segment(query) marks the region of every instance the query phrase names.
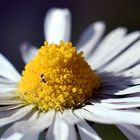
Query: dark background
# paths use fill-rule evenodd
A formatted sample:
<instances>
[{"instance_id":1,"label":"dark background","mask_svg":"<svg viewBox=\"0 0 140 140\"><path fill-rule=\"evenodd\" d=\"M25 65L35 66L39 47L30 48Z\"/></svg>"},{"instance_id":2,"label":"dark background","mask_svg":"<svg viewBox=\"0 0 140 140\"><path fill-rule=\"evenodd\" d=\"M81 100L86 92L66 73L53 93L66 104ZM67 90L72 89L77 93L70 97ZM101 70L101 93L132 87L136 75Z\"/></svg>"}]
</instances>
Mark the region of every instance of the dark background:
<instances>
[{"instance_id":1,"label":"dark background","mask_svg":"<svg viewBox=\"0 0 140 140\"><path fill-rule=\"evenodd\" d=\"M0 0L0 52L4 54L13 64L17 69L21 72L24 66L20 56L19 49L20 44L24 41L27 41L39 47L43 44L44 40L43 25L44 17L48 9L52 7L66 7L70 9L72 13L72 42L77 42L78 38L81 33L87 26L93 22L100 20L106 22L107 29L106 32L108 32L113 29L119 26L123 26L127 27L129 32L135 30L140 30L140 1L138 0L99 0L60 0L21 0ZM108 127L105 127L105 131L99 133L111 135L112 133ZM116 130L114 134L117 134ZM122 138L116 138L117 140ZM100 126L98 128L100 131Z\"/></svg>"}]
</instances>

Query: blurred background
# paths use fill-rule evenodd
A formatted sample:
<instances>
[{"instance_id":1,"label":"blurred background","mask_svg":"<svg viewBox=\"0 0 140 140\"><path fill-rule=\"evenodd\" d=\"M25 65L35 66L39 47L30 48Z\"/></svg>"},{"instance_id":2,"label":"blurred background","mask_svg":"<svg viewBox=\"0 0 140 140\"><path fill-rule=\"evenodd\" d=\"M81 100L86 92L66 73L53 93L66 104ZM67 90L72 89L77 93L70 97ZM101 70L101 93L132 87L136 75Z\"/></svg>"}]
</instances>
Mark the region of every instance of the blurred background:
<instances>
[{"instance_id":1,"label":"blurred background","mask_svg":"<svg viewBox=\"0 0 140 140\"><path fill-rule=\"evenodd\" d=\"M117 1L109 0L69 0L37 0L39 1L31 0L0 0L0 52L4 54L13 64L20 73L24 66L24 64L21 59L19 51L20 44L25 41L27 41L34 45L38 47L42 45L44 41L44 37L43 26L44 17L49 8L54 7L62 7L60 8L66 7L70 9L72 13L72 42L75 44L79 36L88 25L96 21L105 21L107 29L106 28L106 33L119 26L123 26L127 27L129 32L140 29L140 0L131 1L133 0L115 0ZM100 125L96 124L97 130L101 135L103 139L108 140L108 139L125 140L126 138L113 126L108 126Z\"/></svg>"}]
</instances>

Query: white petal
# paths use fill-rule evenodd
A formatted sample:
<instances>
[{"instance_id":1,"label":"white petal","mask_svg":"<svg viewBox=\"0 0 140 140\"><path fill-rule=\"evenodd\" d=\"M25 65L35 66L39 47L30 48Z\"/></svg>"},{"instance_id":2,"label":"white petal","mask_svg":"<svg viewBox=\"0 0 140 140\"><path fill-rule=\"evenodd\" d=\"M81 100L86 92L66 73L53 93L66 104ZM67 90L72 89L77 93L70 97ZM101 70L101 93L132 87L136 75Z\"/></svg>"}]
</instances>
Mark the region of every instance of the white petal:
<instances>
[{"instance_id":1,"label":"white petal","mask_svg":"<svg viewBox=\"0 0 140 140\"><path fill-rule=\"evenodd\" d=\"M31 113L31 111L33 107L34 106L30 105L25 107L24 107L20 109L15 113L13 115L9 117L1 118L0 121L0 127L4 126L5 125L11 123L20 119L27 115L30 111Z\"/></svg>"},{"instance_id":2,"label":"white petal","mask_svg":"<svg viewBox=\"0 0 140 140\"><path fill-rule=\"evenodd\" d=\"M37 117L40 117L40 112L38 111L34 112L32 114L28 119L28 121L33 121L39 118Z\"/></svg>"},{"instance_id":3,"label":"white petal","mask_svg":"<svg viewBox=\"0 0 140 140\"><path fill-rule=\"evenodd\" d=\"M140 44L140 40L138 41L128 49L119 56L110 64L108 65L110 66L107 66L106 70L110 70L115 72L116 71L120 71L125 69L133 65L139 61L140 61L140 56L139 54L140 50L140 46L139 48ZM114 53L116 51L115 49Z\"/></svg>"},{"instance_id":4,"label":"white petal","mask_svg":"<svg viewBox=\"0 0 140 140\"><path fill-rule=\"evenodd\" d=\"M12 92L17 90L17 85L15 84L0 84L0 93L8 92Z\"/></svg>"},{"instance_id":5,"label":"white petal","mask_svg":"<svg viewBox=\"0 0 140 140\"><path fill-rule=\"evenodd\" d=\"M40 132L47 128L51 125L52 125L52 124L54 120L55 115L55 111L53 109L52 111L48 111L48 112L43 114L42 116L38 117L38 119L31 121L32 127L36 130ZM47 123L44 123L45 122Z\"/></svg>"},{"instance_id":6,"label":"white petal","mask_svg":"<svg viewBox=\"0 0 140 140\"><path fill-rule=\"evenodd\" d=\"M34 58L34 57L37 53L38 51L37 47L34 46L29 44L30 43L25 42L21 44L20 49L21 55L23 60L25 64L29 62L30 60Z\"/></svg>"},{"instance_id":7,"label":"white petal","mask_svg":"<svg viewBox=\"0 0 140 140\"><path fill-rule=\"evenodd\" d=\"M106 124L113 124L114 122L114 121L110 119L110 120L105 118L102 116L100 116L96 114L91 112L84 109L78 109L73 112L77 115L78 114L76 113L81 114L82 117L86 120L99 123Z\"/></svg>"},{"instance_id":8,"label":"white petal","mask_svg":"<svg viewBox=\"0 0 140 140\"><path fill-rule=\"evenodd\" d=\"M1 76L10 80L14 82L18 82L20 78L20 75L11 63L1 54L0 55L0 65L1 67L0 72L0 76Z\"/></svg>"},{"instance_id":9,"label":"white petal","mask_svg":"<svg viewBox=\"0 0 140 140\"><path fill-rule=\"evenodd\" d=\"M61 119L61 114L57 113L56 116L56 118L55 118L53 126L50 127L47 133L46 138L46 139L51 140L76 140L76 134L74 126L65 121L62 117Z\"/></svg>"},{"instance_id":10,"label":"white petal","mask_svg":"<svg viewBox=\"0 0 140 140\"><path fill-rule=\"evenodd\" d=\"M45 38L49 43L59 43L61 40L66 41L70 41L71 29L71 14L69 10L67 9L61 9L53 8L55 9L51 9L47 14L45 18L44 24L44 28Z\"/></svg>"},{"instance_id":11,"label":"white petal","mask_svg":"<svg viewBox=\"0 0 140 140\"><path fill-rule=\"evenodd\" d=\"M77 125L78 127L78 131L79 129L80 135L82 140L101 140L101 139L95 131L96 130L94 130L84 121L81 122L81 123Z\"/></svg>"},{"instance_id":12,"label":"white petal","mask_svg":"<svg viewBox=\"0 0 140 140\"><path fill-rule=\"evenodd\" d=\"M130 87L126 89L119 92L114 93L117 95L121 95L132 94L140 92L140 85L136 86Z\"/></svg>"},{"instance_id":13,"label":"white petal","mask_svg":"<svg viewBox=\"0 0 140 140\"><path fill-rule=\"evenodd\" d=\"M101 38L103 36L105 28L105 24L102 22L98 22L91 24L83 33L81 36L79 41L77 45L75 46L79 47L78 51L84 51L84 55L86 56L87 59L90 55L91 53L92 55L92 50L94 50L94 49Z\"/></svg>"},{"instance_id":14,"label":"white petal","mask_svg":"<svg viewBox=\"0 0 140 140\"><path fill-rule=\"evenodd\" d=\"M90 112L91 112L106 119L108 119L112 121L114 121L114 125L116 123L127 123L136 125L140 125L140 113L139 111L135 111L121 110L112 110L106 109L102 107L97 107L96 105L96 107L92 105L88 105L84 107L84 108Z\"/></svg>"},{"instance_id":15,"label":"white petal","mask_svg":"<svg viewBox=\"0 0 140 140\"><path fill-rule=\"evenodd\" d=\"M0 77L0 84L16 84L16 82L11 81L7 79Z\"/></svg>"},{"instance_id":16,"label":"white petal","mask_svg":"<svg viewBox=\"0 0 140 140\"><path fill-rule=\"evenodd\" d=\"M89 126L83 118L83 116L78 112L75 114L79 116L78 117L82 120L78 122L77 125L80 135L81 139L84 140L101 140L101 139L94 129Z\"/></svg>"},{"instance_id":17,"label":"white petal","mask_svg":"<svg viewBox=\"0 0 140 140\"><path fill-rule=\"evenodd\" d=\"M0 108L0 112L5 111L7 111L19 108L20 107L24 105L20 104L18 105L14 105L2 106Z\"/></svg>"},{"instance_id":18,"label":"white petal","mask_svg":"<svg viewBox=\"0 0 140 140\"><path fill-rule=\"evenodd\" d=\"M4 94L6 95L0 95L0 102L8 100L15 100L19 98L19 96L15 94L10 95Z\"/></svg>"},{"instance_id":19,"label":"white petal","mask_svg":"<svg viewBox=\"0 0 140 140\"><path fill-rule=\"evenodd\" d=\"M140 77L140 64L139 64L134 67L132 67L132 68L122 72L119 74L122 75L127 76Z\"/></svg>"},{"instance_id":20,"label":"white petal","mask_svg":"<svg viewBox=\"0 0 140 140\"><path fill-rule=\"evenodd\" d=\"M101 100L101 102L108 103L121 103L126 102L131 103L135 102L134 103L138 102L136 103L140 102L140 97L126 97L124 98L111 99L107 99Z\"/></svg>"},{"instance_id":21,"label":"white petal","mask_svg":"<svg viewBox=\"0 0 140 140\"><path fill-rule=\"evenodd\" d=\"M91 102L96 106L103 107L103 108L110 109L126 109L131 108L140 107L140 102L135 102L133 103L134 102L130 103L129 102L127 103L128 102L116 104L111 103L113 104L109 103L95 103Z\"/></svg>"},{"instance_id":22,"label":"white petal","mask_svg":"<svg viewBox=\"0 0 140 140\"><path fill-rule=\"evenodd\" d=\"M94 64L97 69L97 66L99 70L99 66L101 70L102 68L102 71L109 70L111 71L113 69L109 69L108 67L109 66L105 64L108 63L109 63L109 64L115 61L116 60L118 55L132 43L137 39L139 38L140 34L140 33L136 31L136 32L131 33L126 36L122 37L121 37L119 41L115 41L118 43L114 44L110 45L112 46L102 47L106 49L103 49L101 48L102 49L97 52L99 53L95 53L97 58L97 54L98 56L97 60L95 58L95 54L94 56L93 60L94 59L97 61L94 63ZM100 48L100 46L98 47ZM105 67L106 65L107 67ZM107 56L109 57L106 57Z\"/></svg>"},{"instance_id":23,"label":"white petal","mask_svg":"<svg viewBox=\"0 0 140 140\"><path fill-rule=\"evenodd\" d=\"M98 76L99 74L102 80L102 86L101 90L100 90L98 95L101 96L106 94L109 95L115 95L113 94L119 91L121 91L128 88L131 84L132 87L132 85L134 86L137 81L133 81L135 80L131 77L126 77L122 75L117 75L117 72L116 74L114 73L108 73L104 72L106 73L99 73Z\"/></svg>"},{"instance_id":24,"label":"white petal","mask_svg":"<svg viewBox=\"0 0 140 140\"><path fill-rule=\"evenodd\" d=\"M125 135L129 140L139 140L140 138L140 128L137 127L133 125L119 124L121 125L117 125L117 126Z\"/></svg>"},{"instance_id":25,"label":"white petal","mask_svg":"<svg viewBox=\"0 0 140 140\"><path fill-rule=\"evenodd\" d=\"M0 100L0 105L15 105L21 103L21 100L16 99L12 99L12 100L7 99L5 100Z\"/></svg>"},{"instance_id":26,"label":"white petal","mask_svg":"<svg viewBox=\"0 0 140 140\"><path fill-rule=\"evenodd\" d=\"M75 116L76 115L72 113L74 112L70 109L68 110L64 110L63 115L62 113L62 118L68 122L69 124L73 125L78 123L79 121L79 119Z\"/></svg>"},{"instance_id":27,"label":"white petal","mask_svg":"<svg viewBox=\"0 0 140 140\"><path fill-rule=\"evenodd\" d=\"M7 140L8 138L13 136L13 135L17 134L17 133L21 135L22 136L18 139L15 140L28 140L26 139L34 140L38 140L39 136L39 135L44 129L48 128L51 124L54 118L54 111L50 111L41 117L35 119L31 119L28 121L24 121L18 122L14 124L6 130L6 131L2 136L2 138Z\"/></svg>"},{"instance_id":28,"label":"white petal","mask_svg":"<svg viewBox=\"0 0 140 140\"><path fill-rule=\"evenodd\" d=\"M92 64L93 59L97 61L95 62L94 63L94 67L97 68L98 64L99 62L99 64L101 63L102 65L102 62L100 62L100 59L104 57L104 56L108 56L105 54L109 53L113 48L114 50L114 46L118 45L122 40L123 36L126 34L127 30L124 28L118 28L112 31L106 36L105 37L101 42L94 53L92 57L93 58L91 58L87 61L92 63L89 64Z\"/></svg>"},{"instance_id":29,"label":"white petal","mask_svg":"<svg viewBox=\"0 0 140 140\"><path fill-rule=\"evenodd\" d=\"M18 133L15 133L11 136L7 138L1 138L1 140L21 140L22 138L22 134L17 132Z\"/></svg>"},{"instance_id":30,"label":"white petal","mask_svg":"<svg viewBox=\"0 0 140 140\"><path fill-rule=\"evenodd\" d=\"M0 86L0 94L11 92L11 93L15 91L16 91L17 88L13 87L1 88Z\"/></svg>"},{"instance_id":31,"label":"white petal","mask_svg":"<svg viewBox=\"0 0 140 140\"><path fill-rule=\"evenodd\" d=\"M136 84L140 84L140 78L134 78L136 79L132 79L132 81L136 86Z\"/></svg>"},{"instance_id":32,"label":"white petal","mask_svg":"<svg viewBox=\"0 0 140 140\"><path fill-rule=\"evenodd\" d=\"M6 116L6 118L11 116L15 113L21 108L19 106L19 108L11 110L7 110L3 111L0 112L0 119L3 118L5 118Z\"/></svg>"},{"instance_id":33,"label":"white petal","mask_svg":"<svg viewBox=\"0 0 140 140\"><path fill-rule=\"evenodd\" d=\"M12 91L14 90L7 92L8 91L4 92L0 92L0 97L6 96L10 96L14 95L16 90Z\"/></svg>"}]
</instances>

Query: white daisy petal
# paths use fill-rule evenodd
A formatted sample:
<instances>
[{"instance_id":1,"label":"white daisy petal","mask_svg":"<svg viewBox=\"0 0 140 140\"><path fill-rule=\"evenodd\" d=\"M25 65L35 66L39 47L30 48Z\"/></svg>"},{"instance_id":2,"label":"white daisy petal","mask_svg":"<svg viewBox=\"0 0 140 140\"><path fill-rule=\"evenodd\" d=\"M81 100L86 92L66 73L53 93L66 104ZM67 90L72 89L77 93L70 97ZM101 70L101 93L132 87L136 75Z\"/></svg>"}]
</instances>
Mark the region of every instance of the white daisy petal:
<instances>
[{"instance_id":1,"label":"white daisy petal","mask_svg":"<svg viewBox=\"0 0 140 140\"><path fill-rule=\"evenodd\" d=\"M16 84L16 82L10 81L7 79L0 77L0 84Z\"/></svg>"},{"instance_id":2,"label":"white daisy petal","mask_svg":"<svg viewBox=\"0 0 140 140\"><path fill-rule=\"evenodd\" d=\"M7 124L11 123L20 119L27 115L30 111L31 113L31 111L33 107L32 105L27 105L29 106L26 106L20 109L15 113L11 116L9 117L1 118L0 121L0 127L1 127Z\"/></svg>"},{"instance_id":3,"label":"white daisy petal","mask_svg":"<svg viewBox=\"0 0 140 140\"><path fill-rule=\"evenodd\" d=\"M13 135L8 137L9 138L1 138L1 140L21 140L22 138L22 134L20 133L14 133Z\"/></svg>"},{"instance_id":4,"label":"white daisy petal","mask_svg":"<svg viewBox=\"0 0 140 140\"><path fill-rule=\"evenodd\" d=\"M107 66L106 70L109 70L107 69L114 71L112 72L119 71L120 71L127 68L131 66L137 62L140 61L140 56L139 54L140 50L140 46L139 48L140 44L140 40L138 41L127 50L114 60L113 63L109 64L109 66ZM115 51L116 53L116 50Z\"/></svg>"},{"instance_id":5,"label":"white daisy petal","mask_svg":"<svg viewBox=\"0 0 140 140\"><path fill-rule=\"evenodd\" d=\"M79 112L76 112L76 116L77 114L78 116L81 121L78 122L77 125L80 135L81 139L84 140L101 140L101 139L94 129L89 126L83 118Z\"/></svg>"},{"instance_id":6,"label":"white daisy petal","mask_svg":"<svg viewBox=\"0 0 140 140\"><path fill-rule=\"evenodd\" d=\"M106 103L126 103L124 102L129 103L137 103L135 102L139 103L140 101L140 97L127 97L123 98L111 99L107 99L101 100L101 102Z\"/></svg>"},{"instance_id":7,"label":"white daisy petal","mask_svg":"<svg viewBox=\"0 0 140 140\"><path fill-rule=\"evenodd\" d=\"M20 102L22 101L17 98L18 96L14 94L12 95L6 95L8 94L2 96L1 94L0 99L0 105L11 105L14 104L12 105L17 104L22 103Z\"/></svg>"},{"instance_id":8,"label":"white daisy petal","mask_svg":"<svg viewBox=\"0 0 140 140\"><path fill-rule=\"evenodd\" d=\"M37 53L38 51L37 47L33 46L26 42L25 42L21 44L20 48L21 56L25 64L29 62Z\"/></svg>"},{"instance_id":9,"label":"white daisy petal","mask_svg":"<svg viewBox=\"0 0 140 140\"><path fill-rule=\"evenodd\" d=\"M140 84L140 78L135 78L131 80L133 81L132 82L136 85L136 84Z\"/></svg>"},{"instance_id":10,"label":"white daisy petal","mask_svg":"<svg viewBox=\"0 0 140 140\"><path fill-rule=\"evenodd\" d=\"M111 51L114 47L115 46L119 44L122 40L122 37L126 34L127 30L124 28L118 28L114 30L107 35L105 37L98 46L92 57L92 58L91 58L87 61L90 62L91 65L92 63L93 58L95 61L96 58L96 62L94 62L94 67L98 67L95 65L98 65L98 62L100 65L100 59L106 55L106 53L109 53L106 51Z\"/></svg>"},{"instance_id":11,"label":"white daisy petal","mask_svg":"<svg viewBox=\"0 0 140 140\"><path fill-rule=\"evenodd\" d=\"M20 78L20 75L10 62L1 54L0 55L0 65L1 67L0 72L0 76L1 76L10 80L14 82L18 82Z\"/></svg>"},{"instance_id":12,"label":"white daisy petal","mask_svg":"<svg viewBox=\"0 0 140 140\"><path fill-rule=\"evenodd\" d=\"M8 99L6 100L2 101L4 100L0 100L0 105L15 105L21 103L21 101L17 99L9 100Z\"/></svg>"},{"instance_id":13,"label":"white daisy petal","mask_svg":"<svg viewBox=\"0 0 140 140\"><path fill-rule=\"evenodd\" d=\"M123 74L121 75L117 73L111 72L102 72L100 73L99 71L98 76L99 74L102 79L102 83L105 84L110 84L108 85L113 84L115 84L117 81L117 85L116 83L117 86L120 82L130 82L131 79L132 81L132 76L123 76Z\"/></svg>"},{"instance_id":14,"label":"white daisy petal","mask_svg":"<svg viewBox=\"0 0 140 140\"><path fill-rule=\"evenodd\" d=\"M64 119L70 124L73 125L78 123L79 121L79 120L75 115L75 113L74 115L71 109L67 110L64 110L62 117Z\"/></svg>"},{"instance_id":15,"label":"white daisy petal","mask_svg":"<svg viewBox=\"0 0 140 140\"><path fill-rule=\"evenodd\" d=\"M7 92L9 91L4 92L0 92L0 97L7 96L12 96L16 93L15 92L17 89L16 90L12 91L14 90Z\"/></svg>"},{"instance_id":16,"label":"white daisy petal","mask_svg":"<svg viewBox=\"0 0 140 140\"><path fill-rule=\"evenodd\" d=\"M39 118L37 117L40 117L40 112L38 111L34 112L32 112L32 114L28 119L28 121L33 121Z\"/></svg>"},{"instance_id":17,"label":"white daisy petal","mask_svg":"<svg viewBox=\"0 0 140 140\"><path fill-rule=\"evenodd\" d=\"M111 62L110 63L114 62L115 60L114 61L112 60L111 59L115 58L120 53L132 43L137 39L139 38L140 34L140 33L136 31L136 32L131 33L124 37L121 37L119 41L114 41L118 43L116 44L112 44L112 46L107 46L103 47L104 49L103 51L101 47L101 49L102 50L97 51L101 54L100 55L97 53L95 53L97 57L95 57L95 55L94 54L94 58L92 56L92 60L94 59L97 58L96 62L93 64L95 65L94 68L98 68L99 70L99 66L102 71L108 70L106 71L111 71L112 69L110 68L109 70L108 66L109 66L108 64L105 68L105 64L110 61L111 60ZM116 68L115 71L117 71ZM99 47L100 49L100 46L98 46ZM107 56L109 57L106 57Z\"/></svg>"},{"instance_id":18,"label":"white daisy petal","mask_svg":"<svg viewBox=\"0 0 140 140\"><path fill-rule=\"evenodd\" d=\"M0 95L4 93L11 92L17 91L15 90L18 88L14 87L10 87L2 88L0 86Z\"/></svg>"},{"instance_id":19,"label":"white daisy petal","mask_svg":"<svg viewBox=\"0 0 140 140\"><path fill-rule=\"evenodd\" d=\"M0 112L4 111L8 111L11 110L16 109L23 106L22 104L17 104L19 105L12 105L4 106L0 107Z\"/></svg>"},{"instance_id":20,"label":"white daisy petal","mask_svg":"<svg viewBox=\"0 0 140 140\"><path fill-rule=\"evenodd\" d=\"M105 95L115 96L116 95L123 95L132 94L136 94L140 92L140 88L139 81L136 77L137 80L135 80L135 78L130 77L126 77L122 76L122 79L121 77L119 82L119 77L117 80L117 76L115 79L114 77L114 81L110 79L110 81L107 81L103 80L102 85L102 87L99 93L98 97L101 97ZM103 76L102 78L104 78ZM115 80L116 78L116 82Z\"/></svg>"},{"instance_id":21,"label":"white daisy petal","mask_svg":"<svg viewBox=\"0 0 140 140\"><path fill-rule=\"evenodd\" d=\"M130 87L124 90L114 93L116 95L121 95L132 94L139 93L140 91L140 85L135 86L131 87Z\"/></svg>"},{"instance_id":22,"label":"white daisy petal","mask_svg":"<svg viewBox=\"0 0 140 140\"><path fill-rule=\"evenodd\" d=\"M127 103L121 103L117 104L105 103L92 103L96 106L103 107L103 108L110 109L122 109L131 108L140 107L140 102L136 102L132 103L134 102L130 103L129 102Z\"/></svg>"},{"instance_id":23,"label":"white daisy petal","mask_svg":"<svg viewBox=\"0 0 140 140\"><path fill-rule=\"evenodd\" d=\"M129 76L133 76L135 78L136 77L140 77L140 64L139 64L135 66L130 69L127 70L120 73L120 75ZM118 72L118 74L119 74L119 73Z\"/></svg>"},{"instance_id":24,"label":"white daisy petal","mask_svg":"<svg viewBox=\"0 0 140 140\"><path fill-rule=\"evenodd\" d=\"M124 124L119 124L121 125L117 125L117 126L125 135L129 140L138 140L140 137L140 128L137 128L139 127L132 125L130 125L126 124L128 125Z\"/></svg>"},{"instance_id":25,"label":"white daisy petal","mask_svg":"<svg viewBox=\"0 0 140 140\"><path fill-rule=\"evenodd\" d=\"M19 108L11 110L4 111L0 111L0 118L5 118L6 116L6 118L11 116L15 113L17 112L20 107ZM9 106L10 106L10 105L9 104Z\"/></svg>"},{"instance_id":26,"label":"white daisy petal","mask_svg":"<svg viewBox=\"0 0 140 140\"><path fill-rule=\"evenodd\" d=\"M47 14L45 18L44 24L44 28L45 38L49 43L59 43L60 41L61 40L66 41L70 41L71 29L71 14L69 10L67 9L61 9L53 8L55 9L51 9Z\"/></svg>"},{"instance_id":27,"label":"white daisy petal","mask_svg":"<svg viewBox=\"0 0 140 140\"><path fill-rule=\"evenodd\" d=\"M126 89L131 86L135 86L138 81L134 81L134 79L133 78L129 76L130 77L121 76L123 75L118 75L115 73L99 73L98 76L99 74L102 80L102 85L100 89L102 89L99 92L98 97L100 97L106 95L115 96L115 93Z\"/></svg>"},{"instance_id":28,"label":"white daisy petal","mask_svg":"<svg viewBox=\"0 0 140 140\"><path fill-rule=\"evenodd\" d=\"M0 94L6 92L11 92L16 91L17 87L17 85L15 84L0 84Z\"/></svg>"},{"instance_id":29,"label":"white daisy petal","mask_svg":"<svg viewBox=\"0 0 140 140\"><path fill-rule=\"evenodd\" d=\"M98 115L96 115L96 114L91 112L84 109L77 109L79 110L75 110L74 112L77 116L77 112L79 115L80 113L82 117L86 120L99 123L108 124L113 124L114 123L113 120L110 120Z\"/></svg>"},{"instance_id":30,"label":"white daisy petal","mask_svg":"<svg viewBox=\"0 0 140 140\"><path fill-rule=\"evenodd\" d=\"M17 134L17 133L21 135L22 136L18 139L15 140L26 140L30 138L30 140L38 140L39 136L39 135L41 132L42 131L50 126L52 122L54 117L54 113L56 112L52 111L48 111L50 112L46 113L42 116L38 118L34 119L33 118L33 117L27 121L21 121L14 124L6 130L6 131L2 136L2 138L7 140L8 138L13 136L13 135ZM36 116L38 114L35 114L35 118Z\"/></svg>"},{"instance_id":31,"label":"white daisy petal","mask_svg":"<svg viewBox=\"0 0 140 140\"><path fill-rule=\"evenodd\" d=\"M15 127L10 127L4 134L1 139L4 140L12 140L10 139L17 140L28 140L26 139L34 140L38 140L38 133L34 133L32 132L27 134L28 130L29 132L30 130L26 128L24 128L26 132L26 136L25 134L24 136L25 131L24 133L22 132L15 131L17 132L14 131L18 129L17 128L19 129L21 126L21 129L23 124L16 125L17 123L14 124Z\"/></svg>"},{"instance_id":32,"label":"white daisy petal","mask_svg":"<svg viewBox=\"0 0 140 140\"><path fill-rule=\"evenodd\" d=\"M96 105L96 107L92 105L86 105L88 106L83 107L87 110L93 113L106 119L110 119L110 120L114 121L114 125L116 123L127 123L136 125L140 125L140 113L136 111L119 110L112 110L106 109L102 107L97 107Z\"/></svg>"},{"instance_id":33,"label":"white daisy petal","mask_svg":"<svg viewBox=\"0 0 140 140\"><path fill-rule=\"evenodd\" d=\"M1 95L0 97L0 101L4 100L8 100L17 99L19 96L15 94L10 95L4 94L6 95Z\"/></svg>"},{"instance_id":34,"label":"white daisy petal","mask_svg":"<svg viewBox=\"0 0 140 140\"><path fill-rule=\"evenodd\" d=\"M101 140L101 139L98 135L94 129L93 129L83 120L81 123L77 124L80 135L82 140Z\"/></svg>"},{"instance_id":35,"label":"white daisy petal","mask_svg":"<svg viewBox=\"0 0 140 140\"><path fill-rule=\"evenodd\" d=\"M49 129L46 136L46 139L51 140L76 140L76 132L74 126L70 124L62 118L61 114L59 113L57 113L56 115L56 119L55 117L54 123Z\"/></svg>"},{"instance_id":36,"label":"white daisy petal","mask_svg":"<svg viewBox=\"0 0 140 140\"><path fill-rule=\"evenodd\" d=\"M105 28L105 24L102 22L97 22L92 24L84 31L84 32L81 36L79 41L77 45L75 45L79 48L78 51L84 51L84 54L87 59L90 55L92 51L95 47L103 35L104 33Z\"/></svg>"}]
</instances>

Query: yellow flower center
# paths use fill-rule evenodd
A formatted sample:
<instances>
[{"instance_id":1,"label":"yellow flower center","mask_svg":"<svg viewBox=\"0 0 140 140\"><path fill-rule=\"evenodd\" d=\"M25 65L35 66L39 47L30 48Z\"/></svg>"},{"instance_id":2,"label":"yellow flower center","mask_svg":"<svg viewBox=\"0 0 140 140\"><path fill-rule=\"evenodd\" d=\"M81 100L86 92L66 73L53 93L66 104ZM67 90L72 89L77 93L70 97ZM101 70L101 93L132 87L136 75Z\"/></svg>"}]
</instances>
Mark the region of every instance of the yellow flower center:
<instances>
[{"instance_id":1,"label":"yellow flower center","mask_svg":"<svg viewBox=\"0 0 140 140\"><path fill-rule=\"evenodd\" d=\"M53 109L57 110L62 111L66 108L75 108L83 104L93 96L96 94L96 91L100 85L100 79L93 71L85 60L83 56L83 52L77 53L76 47L73 47L71 42L66 42L60 41L59 45L55 44L49 44L46 41L43 46L39 49L38 53L33 60L32 60L25 66L25 70L23 71L21 80L19 86L18 92L22 100L29 104L34 104L39 110L46 111Z\"/></svg>"}]
</instances>

